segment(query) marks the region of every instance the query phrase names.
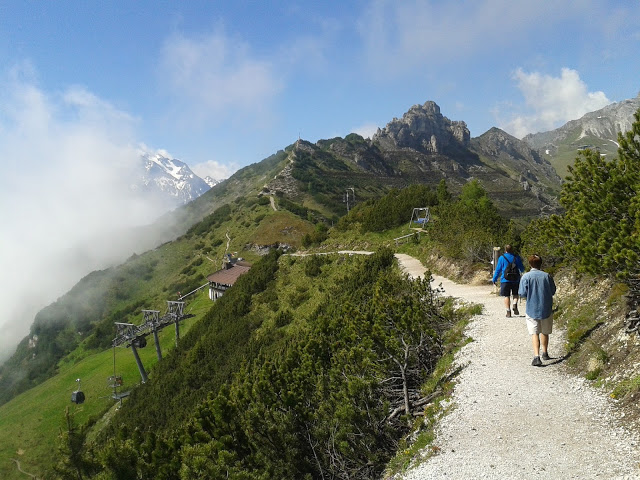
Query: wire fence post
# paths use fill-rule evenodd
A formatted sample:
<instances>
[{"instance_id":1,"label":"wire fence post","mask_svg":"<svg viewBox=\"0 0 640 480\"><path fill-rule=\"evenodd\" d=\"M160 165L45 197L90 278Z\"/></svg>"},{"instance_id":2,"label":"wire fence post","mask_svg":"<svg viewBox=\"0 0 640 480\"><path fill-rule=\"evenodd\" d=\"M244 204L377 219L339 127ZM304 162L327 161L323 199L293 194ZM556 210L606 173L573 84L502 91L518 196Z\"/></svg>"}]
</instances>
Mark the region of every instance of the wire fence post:
<instances>
[{"instance_id":1,"label":"wire fence post","mask_svg":"<svg viewBox=\"0 0 640 480\"><path fill-rule=\"evenodd\" d=\"M500 256L500 252L501 248L499 247L495 247L494 245L492 253L492 263L491 261L492 268L491 273L492 277L494 272L497 266L498 260ZM494 285L494 292L498 292L498 288L497 285Z\"/></svg>"}]
</instances>

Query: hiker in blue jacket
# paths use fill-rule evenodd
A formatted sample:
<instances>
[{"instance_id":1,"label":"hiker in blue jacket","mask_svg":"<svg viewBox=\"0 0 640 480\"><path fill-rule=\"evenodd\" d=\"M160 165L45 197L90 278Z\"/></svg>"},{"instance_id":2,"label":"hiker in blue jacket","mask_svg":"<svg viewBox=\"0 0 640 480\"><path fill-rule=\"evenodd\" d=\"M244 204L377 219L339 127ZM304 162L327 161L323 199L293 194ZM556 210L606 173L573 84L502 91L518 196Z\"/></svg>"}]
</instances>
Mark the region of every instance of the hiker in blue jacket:
<instances>
[{"instance_id":1,"label":"hiker in blue jacket","mask_svg":"<svg viewBox=\"0 0 640 480\"><path fill-rule=\"evenodd\" d=\"M506 309L506 317L511 317L512 314L510 298L513 297L513 315L519 315L517 304L519 299L518 292L520 279L520 275L524 272L524 266L519 255L515 254L511 245L507 244L505 247L505 253L499 257L493 276L494 285L500 277L500 296L503 296ZM511 272L511 263L515 266L513 274Z\"/></svg>"}]
</instances>

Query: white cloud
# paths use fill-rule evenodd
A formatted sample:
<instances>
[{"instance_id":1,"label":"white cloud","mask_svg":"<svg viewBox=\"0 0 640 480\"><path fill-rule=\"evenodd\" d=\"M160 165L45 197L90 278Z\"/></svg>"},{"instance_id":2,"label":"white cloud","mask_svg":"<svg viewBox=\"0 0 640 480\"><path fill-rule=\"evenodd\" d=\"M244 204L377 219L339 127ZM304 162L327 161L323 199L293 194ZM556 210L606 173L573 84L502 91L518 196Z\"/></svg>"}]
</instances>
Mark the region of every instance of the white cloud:
<instances>
[{"instance_id":1,"label":"white cloud","mask_svg":"<svg viewBox=\"0 0 640 480\"><path fill-rule=\"evenodd\" d=\"M239 168L237 164L223 164L214 160L210 160L190 167L200 178L208 176L216 180L220 180L228 178Z\"/></svg>"},{"instance_id":2,"label":"white cloud","mask_svg":"<svg viewBox=\"0 0 640 480\"><path fill-rule=\"evenodd\" d=\"M245 114L261 112L282 89L282 83L278 76L276 66L268 60L258 58L252 54L247 44L238 39L227 36L220 28L211 34L191 37L177 34L167 39L163 47L161 63L161 83L165 83L171 94L177 101L179 110L185 115L191 115L197 121L240 111Z\"/></svg>"},{"instance_id":3,"label":"white cloud","mask_svg":"<svg viewBox=\"0 0 640 480\"><path fill-rule=\"evenodd\" d=\"M0 178L0 204L2 208L2 221L0 225L0 264L3 268L0 284L3 300L3 314L0 318L0 358L10 354L18 340L27 334L36 312L69 289L83 275L132 253L124 235L116 230L149 222L158 214L154 207L133 196L126 180L133 174L140 161L132 141L135 122L129 114L121 111L82 88L75 87L57 95L41 90L32 79L13 72L0 82L0 157L2 161L2 174Z\"/></svg>"},{"instance_id":4,"label":"white cloud","mask_svg":"<svg viewBox=\"0 0 640 480\"><path fill-rule=\"evenodd\" d=\"M536 31L538 23L547 24L569 15L570 9L557 2L530 2L526 0L468 0L453 2L443 2L432 0L409 0L401 2L379 0L371 3L360 18L358 29L365 45L366 57L371 67L383 74L397 74L416 67L434 65L466 58L489 48L505 48L504 42L508 37L511 44L523 41L527 33ZM573 15L579 15L572 9Z\"/></svg>"},{"instance_id":5,"label":"white cloud","mask_svg":"<svg viewBox=\"0 0 640 480\"><path fill-rule=\"evenodd\" d=\"M578 119L587 113L601 108L611 103L603 91L589 92L587 85L581 80L577 71L567 68L563 68L559 77L555 77L537 72L526 73L521 69L516 70L513 76L518 88L524 96L526 108L526 113L513 115L510 119L502 122L501 128L519 138L529 133L552 130L571 120Z\"/></svg>"},{"instance_id":6,"label":"white cloud","mask_svg":"<svg viewBox=\"0 0 640 480\"><path fill-rule=\"evenodd\" d=\"M365 124L363 125L352 129L352 132L360 135L365 138L372 138L372 137L377 131L379 127L377 125L371 124Z\"/></svg>"},{"instance_id":7,"label":"white cloud","mask_svg":"<svg viewBox=\"0 0 640 480\"><path fill-rule=\"evenodd\" d=\"M72 116L71 119L79 124L86 126L94 126L105 132L108 131L111 136L116 135L123 139L127 139L131 132L131 127L137 123L137 119L128 113L118 109L108 102L98 97L82 86L72 86L63 93L61 100L64 106L65 113Z\"/></svg>"},{"instance_id":8,"label":"white cloud","mask_svg":"<svg viewBox=\"0 0 640 480\"><path fill-rule=\"evenodd\" d=\"M372 74L385 77L401 76L418 71L435 71L444 65L459 65L460 61L484 59L484 65L500 64L502 57L524 55L543 39L553 38L574 44L579 41L563 35L579 35L581 44L591 43L596 48L614 48L629 42L628 37L638 30L637 7L613 6L599 0L577 0L573 2L514 0L462 0L451 2L436 0L373 0L367 4L358 21L357 30L364 45L364 57ZM592 56L597 53L589 51Z\"/></svg>"}]
</instances>

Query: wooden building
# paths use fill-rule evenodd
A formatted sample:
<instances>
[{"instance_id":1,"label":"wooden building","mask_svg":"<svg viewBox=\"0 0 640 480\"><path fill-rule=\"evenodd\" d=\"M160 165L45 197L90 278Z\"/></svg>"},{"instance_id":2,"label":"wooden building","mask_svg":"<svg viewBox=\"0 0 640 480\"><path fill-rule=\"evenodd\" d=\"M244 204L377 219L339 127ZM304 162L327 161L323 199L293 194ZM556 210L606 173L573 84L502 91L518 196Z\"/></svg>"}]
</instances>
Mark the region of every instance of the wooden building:
<instances>
[{"instance_id":1,"label":"wooden building","mask_svg":"<svg viewBox=\"0 0 640 480\"><path fill-rule=\"evenodd\" d=\"M207 278L209 282L209 296L212 301L214 301L221 297L227 289L234 285L238 278L249 271L252 265L242 261L237 261L235 262L225 262L225 267L222 269L208 276Z\"/></svg>"}]
</instances>

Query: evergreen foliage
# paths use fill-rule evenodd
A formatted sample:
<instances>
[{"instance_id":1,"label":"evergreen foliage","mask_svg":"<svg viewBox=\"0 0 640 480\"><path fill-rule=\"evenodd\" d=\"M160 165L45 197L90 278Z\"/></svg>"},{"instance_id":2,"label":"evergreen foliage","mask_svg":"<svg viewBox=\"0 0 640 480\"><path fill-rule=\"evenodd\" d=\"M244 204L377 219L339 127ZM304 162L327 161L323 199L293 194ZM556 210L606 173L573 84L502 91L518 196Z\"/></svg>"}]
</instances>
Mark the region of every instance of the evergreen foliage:
<instances>
[{"instance_id":1,"label":"evergreen foliage","mask_svg":"<svg viewBox=\"0 0 640 480\"><path fill-rule=\"evenodd\" d=\"M172 351L158 364L149 382L133 391L126 409L121 410L112 425L141 425L144 430L169 431L177 427L189 414L190 410L207 396L208 392L215 391L230 378L243 361L255 355L257 347L250 342L252 332L259 327L254 318L246 315L251 307L251 297L265 290L275 277L278 266L279 251L274 250L253 266L249 274L241 276L229 291L217 301L205 317L190 329L181 341L179 348Z\"/></svg>"},{"instance_id":2,"label":"evergreen foliage","mask_svg":"<svg viewBox=\"0 0 640 480\"><path fill-rule=\"evenodd\" d=\"M99 471L99 464L84 453L85 429L77 425L68 406L64 415L65 425L61 429L59 437L58 449L60 461L54 466L53 471L57 478L64 479L82 480Z\"/></svg>"},{"instance_id":3,"label":"evergreen foliage","mask_svg":"<svg viewBox=\"0 0 640 480\"><path fill-rule=\"evenodd\" d=\"M214 211L214 212L207 216L200 222L191 227L187 232L186 236L197 236L207 232L215 228L225 222L229 220L232 212L230 204L225 204Z\"/></svg>"},{"instance_id":4,"label":"evergreen foliage","mask_svg":"<svg viewBox=\"0 0 640 480\"><path fill-rule=\"evenodd\" d=\"M486 192L475 179L464 186L458 199L452 202L444 202L434 209L433 215L434 219L429 230L430 238L437 244L439 249L448 257L455 259L461 259L473 262L478 261L484 261L494 245L502 245L506 235L511 235L509 223L500 215L488 196ZM439 188L439 197L446 198L446 190Z\"/></svg>"},{"instance_id":5,"label":"evergreen foliage","mask_svg":"<svg viewBox=\"0 0 640 480\"><path fill-rule=\"evenodd\" d=\"M298 216L306 219L310 210L284 197L280 197L278 201L279 207L285 209Z\"/></svg>"},{"instance_id":6,"label":"evergreen foliage","mask_svg":"<svg viewBox=\"0 0 640 480\"><path fill-rule=\"evenodd\" d=\"M328 230L327 226L323 223L318 223L315 227L313 232L309 234L304 235L301 242L303 247L308 247L318 245L328 238Z\"/></svg>"},{"instance_id":7,"label":"evergreen foliage","mask_svg":"<svg viewBox=\"0 0 640 480\"><path fill-rule=\"evenodd\" d=\"M346 217L341 218L338 228L345 229L350 228L355 225L359 225L361 232L379 232L408 223L415 207L430 207L438 204L438 195L427 186L423 185L412 185L401 190L393 189L387 194L378 200L371 200L358 205L352 209Z\"/></svg>"},{"instance_id":8,"label":"evergreen foliage","mask_svg":"<svg viewBox=\"0 0 640 480\"><path fill-rule=\"evenodd\" d=\"M565 261L574 262L582 270L597 274L610 274L624 280L636 279L640 273L640 111L637 111L631 131L619 135L618 158L608 161L597 152L589 149L580 152L562 189L560 200L566 212L562 215L550 217L544 223L548 231L547 238L556 256L563 256Z\"/></svg>"},{"instance_id":9,"label":"evergreen foliage","mask_svg":"<svg viewBox=\"0 0 640 480\"><path fill-rule=\"evenodd\" d=\"M373 478L381 473L412 421L412 414L421 401L420 387L442 353L441 337L449 322L440 311L439 304L427 281L410 281L393 268L393 251L384 249L365 259L326 292L326 299L308 318L305 329L296 333L271 336L256 345L248 303L236 310L234 306L269 286L277 268L277 253L259 263L216 303L209 316L191 329L182 346L159 364L153 376L158 379L139 389L114 420L97 449L84 453L86 458L97 458L102 472L93 478L125 478L208 479ZM278 323L279 332L292 321L291 312L284 310ZM211 350L222 349L224 343L228 347L218 355Z\"/></svg>"}]
</instances>

